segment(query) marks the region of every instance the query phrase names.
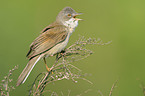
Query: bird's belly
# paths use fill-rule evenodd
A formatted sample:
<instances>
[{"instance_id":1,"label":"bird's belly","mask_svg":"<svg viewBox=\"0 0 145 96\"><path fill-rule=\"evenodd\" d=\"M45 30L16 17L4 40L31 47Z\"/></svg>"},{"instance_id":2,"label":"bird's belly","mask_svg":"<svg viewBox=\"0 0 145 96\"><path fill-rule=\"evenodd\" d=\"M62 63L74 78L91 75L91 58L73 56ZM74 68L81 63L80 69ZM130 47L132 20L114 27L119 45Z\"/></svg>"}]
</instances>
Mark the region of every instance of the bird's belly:
<instances>
[{"instance_id":1,"label":"bird's belly","mask_svg":"<svg viewBox=\"0 0 145 96\"><path fill-rule=\"evenodd\" d=\"M66 46L69 40L69 36L66 36L68 37L64 40L66 41L63 41L63 42L56 45L51 49L48 51L48 55L53 55L57 53L62 51Z\"/></svg>"}]
</instances>

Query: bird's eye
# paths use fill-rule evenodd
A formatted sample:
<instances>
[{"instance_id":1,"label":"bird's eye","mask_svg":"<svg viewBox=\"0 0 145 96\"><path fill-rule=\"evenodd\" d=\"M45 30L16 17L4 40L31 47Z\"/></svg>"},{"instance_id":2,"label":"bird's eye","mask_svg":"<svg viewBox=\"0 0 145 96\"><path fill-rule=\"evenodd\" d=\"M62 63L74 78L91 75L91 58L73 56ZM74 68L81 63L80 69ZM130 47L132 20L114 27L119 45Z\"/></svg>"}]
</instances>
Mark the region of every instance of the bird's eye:
<instances>
[{"instance_id":1,"label":"bird's eye","mask_svg":"<svg viewBox=\"0 0 145 96\"><path fill-rule=\"evenodd\" d=\"M71 14L68 14L68 17L71 17Z\"/></svg>"}]
</instances>

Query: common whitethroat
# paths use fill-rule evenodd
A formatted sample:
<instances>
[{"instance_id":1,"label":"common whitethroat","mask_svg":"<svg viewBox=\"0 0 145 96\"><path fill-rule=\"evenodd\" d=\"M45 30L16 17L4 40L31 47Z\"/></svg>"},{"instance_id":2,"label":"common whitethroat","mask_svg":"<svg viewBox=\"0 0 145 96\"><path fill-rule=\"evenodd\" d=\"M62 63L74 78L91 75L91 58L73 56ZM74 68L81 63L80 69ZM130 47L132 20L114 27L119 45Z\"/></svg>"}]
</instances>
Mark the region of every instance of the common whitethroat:
<instances>
[{"instance_id":1,"label":"common whitethroat","mask_svg":"<svg viewBox=\"0 0 145 96\"><path fill-rule=\"evenodd\" d=\"M25 82L29 75L32 70L38 61L42 58L43 58L46 65L46 60L44 59L48 56L51 56L62 51L66 46L69 40L70 36L75 29L78 25L78 21L83 19L79 19L75 17L83 13L78 13L73 10L73 9L69 7L65 7L62 11L61 10L56 18L56 21L51 24L42 30L40 35L34 40L30 46L30 49L27 55L27 57L29 60L29 61L24 69L18 78L17 82L17 86ZM47 64L46 67L49 72L50 71L48 67L47 68Z\"/></svg>"}]
</instances>

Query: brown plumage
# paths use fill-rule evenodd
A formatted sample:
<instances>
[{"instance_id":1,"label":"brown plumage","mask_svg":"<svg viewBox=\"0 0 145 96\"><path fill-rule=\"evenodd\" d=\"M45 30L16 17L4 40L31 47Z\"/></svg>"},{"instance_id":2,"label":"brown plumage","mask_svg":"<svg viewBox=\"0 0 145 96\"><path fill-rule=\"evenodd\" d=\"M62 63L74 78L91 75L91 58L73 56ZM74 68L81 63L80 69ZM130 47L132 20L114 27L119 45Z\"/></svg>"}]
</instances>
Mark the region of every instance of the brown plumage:
<instances>
[{"instance_id":1,"label":"brown plumage","mask_svg":"<svg viewBox=\"0 0 145 96\"><path fill-rule=\"evenodd\" d=\"M79 15L79 13L76 13L72 8L68 7L67 7L63 9L58 15L55 22L51 24L44 29L42 31L40 35L34 40L30 46L30 49L27 55L27 57L29 60L29 61L24 69L18 78L17 85L18 86L26 81L27 78L32 70L36 64L41 58L45 58L48 55L53 55L59 52L64 49L68 42L69 38L71 34L77 26L78 24L78 20L81 20L76 18L75 19L76 15Z\"/></svg>"},{"instance_id":2,"label":"brown plumage","mask_svg":"<svg viewBox=\"0 0 145 96\"><path fill-rule=\"evenodd\" d=\"M57 44L65 40L65 39L67 35L67 31L65 27L66 26L58 25L57 26L49 27L48 25L48 28L51 28L46 31L40 34L40 36L35 39L30 46L30 50L27 55L28 58L31 59L35 56L39 54L41 54L45 52L46 51L47 51ZM63 27L65 28L62 28Z\"/></svg>"},{"instance_id":3,"label":"brown plumage","mask_svg":"<svg viewBox=\"0 0 145 96\"><path fill-rule=\"evenodd\" d=\"M30 60L25 68L19 77L17 82L17 86L20 85L28 73L31 69L35 62L41 54L42 57L41 58L45 55L46 55L46 51L47 52L57 44L58 44L63 41L64 41L67 35L67 31L63 29L66 29L61 27L65 27L66 26L58 25L56 26L55 26L45 32L43 32L34 40L30 46L30 49L27 55L27 58ZM49 26L48 27L49 29Z\"/></svg>"}]
</instances>

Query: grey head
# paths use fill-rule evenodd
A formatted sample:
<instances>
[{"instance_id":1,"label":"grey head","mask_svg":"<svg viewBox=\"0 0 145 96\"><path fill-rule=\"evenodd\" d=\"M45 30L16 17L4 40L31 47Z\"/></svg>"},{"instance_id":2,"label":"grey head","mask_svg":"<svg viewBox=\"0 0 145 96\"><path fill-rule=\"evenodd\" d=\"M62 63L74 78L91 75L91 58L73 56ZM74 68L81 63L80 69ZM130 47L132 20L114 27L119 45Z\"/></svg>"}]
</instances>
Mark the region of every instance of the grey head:
<instances>
[{"instance_id":1,"label":"grey head","mask_svg":"<svg viewBox=\"0 0 145 96\"><path fill-rule=\"evenodd\" d=\"M73 9L70 7L66 7L61 11L60 12L57 17L56 20L57 21L63 23L66 21L69 21L71 19L78 21L83 19L79 19L75 17L82 14L83 13L78 13Z\"/></svg>"}]
</instances>

